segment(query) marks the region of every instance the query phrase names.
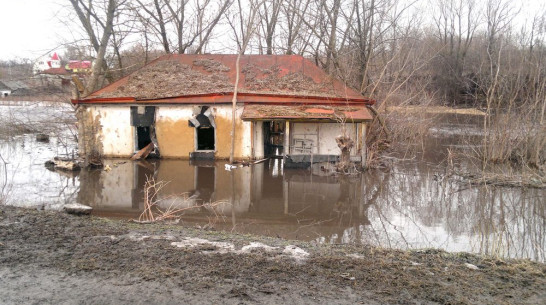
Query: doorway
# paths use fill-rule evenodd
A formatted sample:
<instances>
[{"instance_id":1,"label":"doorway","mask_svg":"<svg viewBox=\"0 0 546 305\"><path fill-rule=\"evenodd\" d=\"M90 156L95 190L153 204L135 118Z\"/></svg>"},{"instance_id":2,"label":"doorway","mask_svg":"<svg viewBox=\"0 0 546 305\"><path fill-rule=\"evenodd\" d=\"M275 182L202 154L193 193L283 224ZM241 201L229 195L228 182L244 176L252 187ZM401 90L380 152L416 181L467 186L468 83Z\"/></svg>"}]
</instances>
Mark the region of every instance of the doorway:
<instances>
[{"instance_id":1,"label":"doorway","mask_svg":"<svg viewBox=\"0 0 546 305\"><path fill-rule=\"evenodd\" d=\"M264 155L267 157L282 157L284 152L284 139L285 131L284 133L285 125L285 121L266 121L263 123L264 145Z\"/></svg>"}]
</instances>

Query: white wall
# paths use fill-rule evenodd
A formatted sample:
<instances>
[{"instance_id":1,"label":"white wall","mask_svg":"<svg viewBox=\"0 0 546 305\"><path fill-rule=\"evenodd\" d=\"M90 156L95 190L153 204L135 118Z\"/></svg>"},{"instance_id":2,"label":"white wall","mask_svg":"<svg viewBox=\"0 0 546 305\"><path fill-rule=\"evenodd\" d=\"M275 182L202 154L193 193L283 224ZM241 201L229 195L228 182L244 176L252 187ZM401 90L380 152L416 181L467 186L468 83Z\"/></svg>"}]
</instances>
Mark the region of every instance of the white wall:
<instances>
[{"instance_id":1,"label":"white wall","mask_svg":"<svg viewBox=\"0 0 546 305\"><path fill-rule=\"evenodd\" d=\"M135 150L134 137L134 129L131 125L130 118L130 106L91 106L86 109L92 113L93 117L99 117L99 132L98 137L102 143L102 151L103 155L112 157L121 156L129 156L133 154Z\"/></svg>"},{"instance_id":2,"label":"white wall","mask_svg":"<svg viewBox=\"0 0 546 305\"><path fill-rule=\"evenodd\" d=\"M290 132L290 154L298 155L305 154L338 155L342 154L337 145L335 138L343 133L342 130L342 125L338 123L293 123ZM345 124L346 132L355 142L355 146L351 151L351 155L356 154L356 144L358 141L357 137L356 124L351 123L349 124Z\"/></svg>"},{"instance_id":3,"label":"white wall","mask_svg":"<svg viewBox=\"0 0 546 305\"><path fill-rule=\"evenodd\" d=\"M323 123L319 125L319 154L336 155L340 155L341 152L336 142L335 138L338 136L343 134L342 125L338 123ZM355 141L355 145L351 151L351 155L354 155L356 152L356 145L358 141L356 135L356 131L355 124L345 124L346 133L349 137Z\"/></svg>"}]
</instances>

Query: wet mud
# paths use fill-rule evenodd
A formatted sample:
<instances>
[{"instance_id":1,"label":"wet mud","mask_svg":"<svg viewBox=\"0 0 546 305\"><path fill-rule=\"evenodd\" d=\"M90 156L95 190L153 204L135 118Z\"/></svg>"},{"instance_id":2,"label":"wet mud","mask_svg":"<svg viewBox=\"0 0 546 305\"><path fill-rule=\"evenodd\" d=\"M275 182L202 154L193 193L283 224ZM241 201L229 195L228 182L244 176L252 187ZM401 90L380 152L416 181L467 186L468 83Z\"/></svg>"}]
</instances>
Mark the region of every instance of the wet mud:
<instances>
[{"instance_id":1,"label":"wet mud","mask_svg":"<svg viewBox=\"0 0 546 305\"><path fill-rule=\"evenodd\" d=\"M430 304L540 304L546 297L546 266L525 260L503 260L462 253L449 253L437 250L402 251L360 246L323 245L250 235L230 234L159 224L142 226L130 222L93 217L79 217L58 212L0 206L0 304L34 304L41 303L86 304L110 303L123 304L166 304L181 303L204 304L216 303L231 304ZM246 252L241 250L255 242L279 249L295 246L309 254L301 259L262 246ZM197 239L211 241L190 247L177 247L177 243ZM236 251L218 252L220 243L231 243Z\"/></svg>"}]
</instances>

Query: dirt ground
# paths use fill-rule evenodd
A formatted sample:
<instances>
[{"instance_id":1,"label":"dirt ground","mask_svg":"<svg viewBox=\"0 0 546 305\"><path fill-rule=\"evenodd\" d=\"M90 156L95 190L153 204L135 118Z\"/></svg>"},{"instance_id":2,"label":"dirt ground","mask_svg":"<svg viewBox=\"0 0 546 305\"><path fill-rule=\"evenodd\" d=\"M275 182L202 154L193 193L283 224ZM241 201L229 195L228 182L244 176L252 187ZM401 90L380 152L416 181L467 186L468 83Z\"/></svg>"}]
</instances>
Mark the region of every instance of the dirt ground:
<instances>
[{"instance_id":1,"label":"dirt ground","mask_svg":"<svg viewBox=\"0 0 546 305\"><path fill-rule=\"evenodd\" d=\"M546 265L523 260L511 261L477 256L463 253L453 254L435 250L403 251L340 245L320 245L247 235L238 235L165 224L144 225L87 216L75 216L58 212L0 206L0 304L267 304L544 304L546 297ZM267 245L249 251L250 242L259 242ZM192 240L202 241L195 246L187 246Z\"/></svg>"}]
</instances>

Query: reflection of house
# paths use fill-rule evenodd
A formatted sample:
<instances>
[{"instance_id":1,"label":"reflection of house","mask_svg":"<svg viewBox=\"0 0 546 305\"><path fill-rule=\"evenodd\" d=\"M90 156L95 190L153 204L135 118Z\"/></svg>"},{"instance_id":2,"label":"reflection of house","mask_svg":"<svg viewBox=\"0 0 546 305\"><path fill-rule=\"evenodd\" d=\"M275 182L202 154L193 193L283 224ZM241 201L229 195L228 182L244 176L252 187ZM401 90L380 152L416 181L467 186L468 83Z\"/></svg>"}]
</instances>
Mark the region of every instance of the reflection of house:
<instances>
[{"instance_id":1,"label":"reflection of house","mask_svg":"<svg viewBox=\"0 0 546 305\"><path fill-rule=\"evenodd\" d=\"M106 156L129 156L153 141L162 156L167 158L222 159L229 157L231 145L232 109L231 103L236 79L236 55L165 55L136 72L80 100L73 100L74 104L79 105L80 151L85 154L95 150ZM340 153L334 138L344 132L357 142L351 153L352 160L360 161L365 152L364 143L366 124L372 117L365 106L374 103L330 76L302 56L279 56L245 55L241 57L236 113L234 154L237 159L261 158L268 155L283 154L288 164L337 160Z\"/></svg>"}]
</instances>

